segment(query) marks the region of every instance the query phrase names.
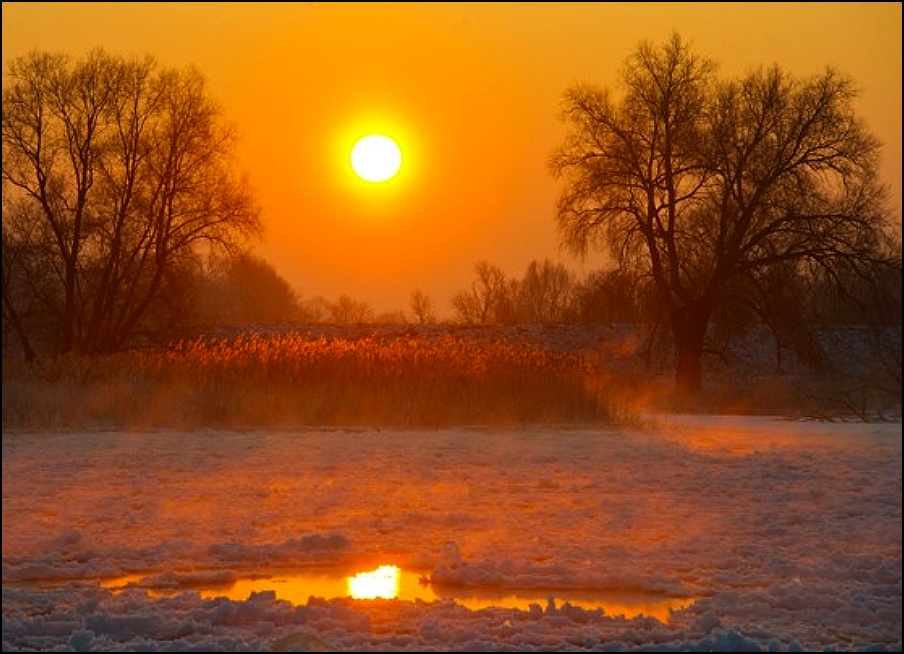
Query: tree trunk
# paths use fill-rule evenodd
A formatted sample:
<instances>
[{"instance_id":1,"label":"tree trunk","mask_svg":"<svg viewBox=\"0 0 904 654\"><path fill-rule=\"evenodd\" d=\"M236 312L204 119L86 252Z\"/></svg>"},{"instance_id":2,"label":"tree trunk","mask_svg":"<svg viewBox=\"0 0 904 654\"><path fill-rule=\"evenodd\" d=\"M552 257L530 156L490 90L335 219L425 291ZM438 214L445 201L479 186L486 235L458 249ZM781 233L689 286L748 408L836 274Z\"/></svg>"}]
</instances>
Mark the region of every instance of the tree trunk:
<instances>
[{"instance_id":1,"label":"tree trunk","mask_svg":"<svg viewBox=\"0 0 904 654\"><path fill-rule=\"evenodd\" d=\"M4 306L7 310L7 320L14 330L21 346L25 357L28 362L36 360L37 354L31 344L26 327L11 302L8 301L4 292L3 302Z\"/></svg>"},{"instance_id":2,"label":"tree trunk","mask_svg":"<svg viewBox=\"0 0 904 654\"><path fill-rule=\"evenodd\" d=\"M675 385L675 390L681 395L691 395L699 393L702 389L702 357L705 336L711 312L698 305L675 310L672 314L672 329L677 355Z\"/></svg>"}]
</instances>

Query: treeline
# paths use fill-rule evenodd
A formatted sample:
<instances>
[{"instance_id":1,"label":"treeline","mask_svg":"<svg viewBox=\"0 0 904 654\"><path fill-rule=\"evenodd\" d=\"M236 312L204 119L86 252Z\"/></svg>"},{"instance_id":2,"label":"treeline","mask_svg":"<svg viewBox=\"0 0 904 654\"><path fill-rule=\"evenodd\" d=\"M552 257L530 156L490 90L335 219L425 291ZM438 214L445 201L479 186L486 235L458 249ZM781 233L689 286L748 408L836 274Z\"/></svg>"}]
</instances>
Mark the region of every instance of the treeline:
<instances>
[{"instance_id":1,"label":"treeline","mask_svg":"<svg viewBox=\"0 0 904 654\"><path fill-rule=\"evenodd\" d=\"M453 322L463 324L586 323L639 323L653 325L664 325L668 319L655 285L649 277L633 277L622 269L593 271L581 279L564 266L547 260L530 262L522 278L509 278L499 267L485 261L478 261L474 267L474 279L470 286L452 297ZM775 335L791 342L807 340L811 328L833 325L901 326L902 278L900 268L878 270L866 276L852 268L846 275L830 274L823 268L777 267L761 286L744 291L760 299L754 304L723 302L713 316L712 327L723 334L738 333L756 323L766 324ZM728 293L740 293L740 289L729 288Z\"/></svg>"},{"instance_id":2,"label":"treeline","mask_svg":"<svg viewBox=\"0 0 904 654\"><path fill-rule=\"evenodd\" d=\"M419 288L413 291L405 308L379 313L367 302L343 293L333 300L318 296L303 298L264 260L248 254L231 258L195 284L196 301L182 303L194 308L185 313L183 328L215 327L226 324L328 323L341 324L394 323L429 324L443 322L464 325L623 323L657 324L665 319L655 288L649 279L635 278L619 269L593 271L581 278L563 264L546 259L530 261L521 277L507 275L499 266L485 260L475 262L471 281L440 304ZM809 326L848 324L901 325L902 278L899 271L868 280L852 273L843 281L816 271L776 274L758 291L763 300L756 310L734 305L714 317L716 327L739 330L755 322L765 322L778 332L791 332Z\"/></svg>"},{"instance_id":3,"label":"treeline","mask_svg":"<svg viewBox=\"0 0 904 654\"><path fill-rule=\"evenodd\" d=\"M566 266L546 259L530 261L521 277L508 275L497 265L482 259L473 265L473 278L449 298L434 298L419 288L412 291L407 307L379 313L366 301L344 293L332 299L321 296L302 297L265 259L245 253L223 258L204 269L199 266L183 269L177 283L167 284L164 300L146 318L146 329L133 340L132 345L162 343L187 334L210 332L224 326L294 324L389 324L393 323L479 325L625 323L660 324L666 319L653 284L649 280L634 278L618 269L592 271L581 278ZM888 273L879 284L852 276L843 283L824 275L776 274L769 285L758 290L768 312L735 306L714 316L714 326L724 333L741 331L753 323L764 322L776 332L796 339L810 327L844 324L901 325L902 276ZM50 343L54 332L54 314L41 315L37 303L30 314L31 342L37 346ZM4 318L3 349L22 346Z\"/></svg>"}]
</instances>

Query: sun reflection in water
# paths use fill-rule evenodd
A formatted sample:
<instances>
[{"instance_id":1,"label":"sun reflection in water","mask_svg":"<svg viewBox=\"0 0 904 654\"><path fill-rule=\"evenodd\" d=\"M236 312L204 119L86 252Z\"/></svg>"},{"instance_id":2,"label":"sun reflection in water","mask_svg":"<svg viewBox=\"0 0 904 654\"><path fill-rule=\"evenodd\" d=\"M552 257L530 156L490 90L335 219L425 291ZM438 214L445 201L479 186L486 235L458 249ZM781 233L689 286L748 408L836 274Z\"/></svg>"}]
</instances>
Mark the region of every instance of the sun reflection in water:
<instances>
[{"instance_id":1,"label":"sun reflection in water","mask_svg":"<svg viewBox=\"0 0 904 654\"><path fill-rule=\"evenodd\" d=\"M350 597L359 600L382 599L431 602L450 600L471 610L497 607L530 610L532 605L546 607L551 597L558 608L567 603L586 610L602 609L607 615L631 618L639 616L653 617L664 623L669 622L672 613L693 604L696 598L667 596L650 593L603 590L558 590L554 591L447 587L424 582L425 574L403 569L393 565L384 565L375 569L348 576L337 570L324 569L253 577L238 577L231 583L209 584L195 583L178 588L159 586L141 575L135 574L103 581L101 585L116 592L129 588L140 588L153 597L171 596L189 590L197 591L204 599L223 597L239 601L247 600L253 593L273 591L277 598L298 605L305 605L311 597L330 598Z\"/></svg>"},{"instance_id":2,"label":"sun reflection in water","mask_svg":"<svg viewBox=\"0 0 904 654\"><path fill-rule=\"evenodd\" d=\"M392 599L398 597L400 586L400 571L398 567L393 565L383 565L372 571L360 572L347 579L348 595L355 599Z\"/></svg>"}]
</instances>

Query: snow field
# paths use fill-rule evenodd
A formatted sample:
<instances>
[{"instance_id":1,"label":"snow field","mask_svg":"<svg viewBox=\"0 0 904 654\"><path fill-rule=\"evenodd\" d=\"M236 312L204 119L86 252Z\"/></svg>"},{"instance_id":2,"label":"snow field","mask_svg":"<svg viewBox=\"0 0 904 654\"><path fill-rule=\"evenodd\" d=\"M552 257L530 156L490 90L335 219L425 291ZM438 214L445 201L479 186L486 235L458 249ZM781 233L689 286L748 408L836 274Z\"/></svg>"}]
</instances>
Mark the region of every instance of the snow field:
<instances>
[{"instance_id":1,"label":"snow field","mask_svg":"<svg viewBox=\"0 0 904 654\"><path fill-rule=\"evenodd\" d=\"M654 646L661 651L752 650L901 650L901 424L791 422L772 418L659 417L640 429L563 428L255 431L3 433L3 650L34 649L184 651L322 650L623 651ZM504 608L470 610L452 601L425 602L313 598L298 607L264 591L245 601L202 597L197 588L207 582L324 566L366 569L389 563L428 572L435 583L472 590L526 590L554 597L572 592L636 592L697 600L664 621L651 617L624 618L553 602L523 610ZM175 597L155 597L138 588L116 593L98 586L102 579L138 573L185 589Z\"/></svg>"}]
</instances>

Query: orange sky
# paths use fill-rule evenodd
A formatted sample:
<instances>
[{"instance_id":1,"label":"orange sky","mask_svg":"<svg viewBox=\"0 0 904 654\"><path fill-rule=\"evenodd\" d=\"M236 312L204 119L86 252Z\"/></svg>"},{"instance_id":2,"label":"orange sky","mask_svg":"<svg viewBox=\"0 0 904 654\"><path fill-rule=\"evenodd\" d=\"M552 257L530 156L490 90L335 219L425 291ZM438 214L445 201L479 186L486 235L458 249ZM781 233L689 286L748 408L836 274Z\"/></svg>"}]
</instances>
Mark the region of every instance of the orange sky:
<instances>
[{"instance_id":1,"label":"orange sky","mask_svg":"<svg viewBox=\"0 0 904 654\"><path fill-rule=\"evenodd\" d=\"M553 212L558 184L548 173L545 162L564 136L557 109L563 90L577 82L613 85L623 62L643 38L659 44L674 30L690 41L698 54L714 59L726 75L741 74L752 67L776 63L798 76L817 74L830 64L854 78L862 90L859 113L884 144L883 169L900 220L902 167L902 3L2 3L3 64L32 49L80 54L95 46L123 55L153 54L163 65L194 64L208 79L210 96L220 101L241 135L240 167L248 173L263 211L266 235L257 250L305 299L320 294L331 301L343 292L380 310L409 310L409 299L416 287L427 293L441 317L450 316L449 298L472 283L474 262L482 258L500 266L511 276L521 277L529 261L547 258L564 263L581 275L606 261L601 255L582 262L560 250ZM404 157L401 173L389 183L374 185L356 179L347 158L355 138L370 132L384 132L399 141Z\"/></svg>"}]
</instances>

